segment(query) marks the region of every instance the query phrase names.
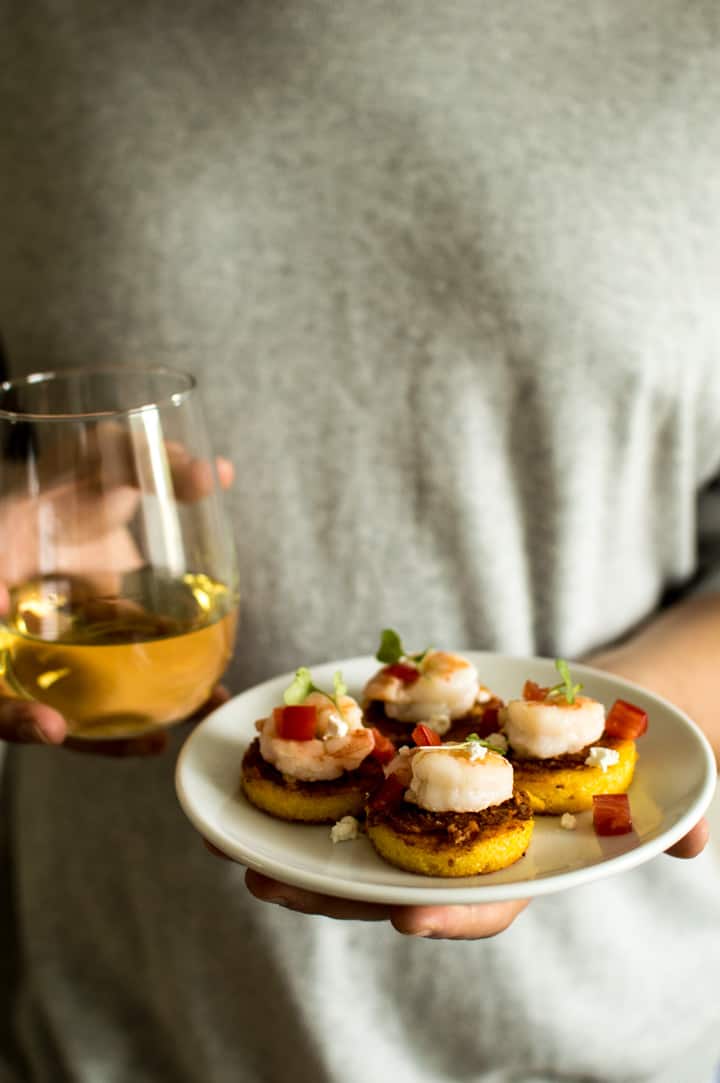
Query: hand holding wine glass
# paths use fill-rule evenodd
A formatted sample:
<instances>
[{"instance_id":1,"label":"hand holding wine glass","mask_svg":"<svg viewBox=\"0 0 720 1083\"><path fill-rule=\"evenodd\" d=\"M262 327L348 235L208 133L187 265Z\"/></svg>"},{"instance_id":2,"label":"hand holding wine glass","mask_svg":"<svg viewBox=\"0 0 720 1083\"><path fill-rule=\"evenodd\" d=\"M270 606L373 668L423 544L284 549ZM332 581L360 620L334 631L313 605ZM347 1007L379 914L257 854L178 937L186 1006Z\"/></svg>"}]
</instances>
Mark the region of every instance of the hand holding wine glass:
<instances>
[{"instance_id":1,"label":"hand holding wine glass","mask_svg":"<svg viewBox=\"0 0 720 1083\"><path fill-rule=\"evenodd\" d=\"M50 708L65 716L72 743L95 746L101 738L104 750L125 749L129 738L135 751L162 744L164 726L195 713L210 695L231 654L237 611L237 586L232 545L219 502L218 486L230 483L232 466L222 459L213 467L192 378L164 370L123 369L50 375L4 385L0 397L2 500L0 507L0 610L4 679L19 699L0 703L0 736L60 741L67 729Z\"/></svg>"}]
</instances>

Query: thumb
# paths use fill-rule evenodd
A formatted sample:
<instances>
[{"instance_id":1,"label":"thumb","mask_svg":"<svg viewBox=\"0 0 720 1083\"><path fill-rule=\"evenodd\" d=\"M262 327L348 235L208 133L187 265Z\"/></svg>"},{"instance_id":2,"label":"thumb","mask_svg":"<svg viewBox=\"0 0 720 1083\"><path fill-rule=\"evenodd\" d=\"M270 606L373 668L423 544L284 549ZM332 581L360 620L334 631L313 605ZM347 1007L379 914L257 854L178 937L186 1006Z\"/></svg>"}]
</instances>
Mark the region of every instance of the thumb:
<instances>
[{"instance_id":1,"label":"thumb","mask_svg":"<svg viewBox=\"0 0 720 1083\"><path fill-rule=\"evenodd\" d=\"M30 701L6 698L0 698L0 739L16 743L62 744L66 736L67 727L64 719L59 713L48 706Z\"/></svg>"}]
</instances>

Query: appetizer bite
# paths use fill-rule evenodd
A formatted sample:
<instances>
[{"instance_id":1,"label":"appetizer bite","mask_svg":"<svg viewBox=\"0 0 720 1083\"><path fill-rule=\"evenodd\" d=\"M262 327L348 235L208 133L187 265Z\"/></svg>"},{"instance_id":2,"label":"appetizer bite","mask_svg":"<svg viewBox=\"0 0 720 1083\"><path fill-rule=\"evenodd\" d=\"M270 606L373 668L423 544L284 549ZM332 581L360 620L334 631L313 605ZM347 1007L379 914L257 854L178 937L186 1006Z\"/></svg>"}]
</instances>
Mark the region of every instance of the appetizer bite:
<instances>
[{"instance_id":1,"label":"appetizer bite","mask_svg":"<svg viewBox=\"0 0 720 1083\"><path fill-rule=\"evenodd\" d=\"M333 694L315 687L309 670L301 667L284 695L284 703L273 710L270 716L254 723L260 736L252 741L242 761L241 784L246 797L260 809L280 819L310 823L335 823L344 817L361 813L368 793L383 780L382 769L374 755L375 735L364 724L360 705L348 694L340 673L335 673Z\"/></svg>"},{"instance_id":2,"label":"appetizer bite","mask_svg":"<svg viewBox=\"0 0 720 1083\"><path fill-rule=\"evenodd\" d=\"M384 629L376 658L384 665L366 684L362 698L367 724L374 727L397 747L407 743L411 728L420 721L448 740L463 741L473 730L483 735L497 728L498 709L503 703L480 683L476 667L467 659L458 654L429 648L419 653L411 654L405 650L397 633L391 629Z\"/></svg>"},{"instance_id":3,"label":"appetizer bite","mask_svg":"<svg viewBox=\"0 0 720 1083\"><path fill-rule=\"evenodd\" d=\"M604 705L580 693L582 686L573 682L566 662L557 659L556 665L562 681L550 689L526 680L521 699L510 700L500 712L500 725L511 750L517 785L526 792L535 812L550 814L572 813L590 809L596 795L623 794L631 784L637 758L634 736L644 732L637 717L646 713L625 703L634 714L635 725L628 726L621 720L622 710L617 703L606 719Z\"/></svg>"},{"instance_id":4,"label":"appetizer bite","mask_svg":"<svg viewBox=\"0 0 720 1083\"><path fill-rule=\"evenodd\" d=\"M514 789L512 763L474 733L464 742L443 743L435 736L432 744L402 748L386 769L386 780L382 787L370 796L366 808L366 832L375 850L388 862L403 869L428 876L461 877L489 873L509 866L524 855L530 842L534 824L531 807L525 795Z\"/></svg>"}]
</instances>

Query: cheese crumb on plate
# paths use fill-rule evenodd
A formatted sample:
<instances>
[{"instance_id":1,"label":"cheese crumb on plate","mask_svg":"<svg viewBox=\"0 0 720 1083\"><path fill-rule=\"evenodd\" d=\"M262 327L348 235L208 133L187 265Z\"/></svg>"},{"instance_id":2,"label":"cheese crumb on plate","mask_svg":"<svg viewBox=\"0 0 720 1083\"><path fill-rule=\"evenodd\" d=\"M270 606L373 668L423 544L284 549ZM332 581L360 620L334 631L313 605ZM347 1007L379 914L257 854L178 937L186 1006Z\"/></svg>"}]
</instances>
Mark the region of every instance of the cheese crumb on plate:
<instances>
[{"instance_id":1,"label":"cheese crumb on plate","mask_svg":"<svg viewBox=\"0 0 720 1083\"><path fill-rule=\"evenodd\" d=\"M353 840L358 837L359 831L359 823L357 819L350 815L343 817L333 825L330 832L330 836L333 843L345 842Z\"/></svg>"}]
</instances>

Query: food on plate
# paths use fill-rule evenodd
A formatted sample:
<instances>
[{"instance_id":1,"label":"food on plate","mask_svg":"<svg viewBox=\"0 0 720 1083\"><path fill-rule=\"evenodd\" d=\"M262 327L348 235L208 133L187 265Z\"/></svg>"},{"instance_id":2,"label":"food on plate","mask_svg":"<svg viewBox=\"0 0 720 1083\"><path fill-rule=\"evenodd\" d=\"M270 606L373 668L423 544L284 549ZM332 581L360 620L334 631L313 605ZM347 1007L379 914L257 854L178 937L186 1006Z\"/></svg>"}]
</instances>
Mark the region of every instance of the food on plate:
<instances>
[{"instance_id":1,"label":"food on plate","mask_svg":"<svg viewBox=\"0 0 720 1083\"><path fill-rule=\"evenodd\" d=\"M259 736L252 741L242 761L241 782L243 792L255 806L278 818L309 823L335 823L344 817L361 813L368 793L383 780L382 767L374 755L375 735L363 725L363 713L357 701L349 696L340 672L335 673L333 693L314 687L309 669L301 668L284 694L284 702L255 724Z\"/></svg>"},{"instance_id":2,"label":"food on plate","mask_svg":"<svg viewBox=\"0 0 720 1083\"><path fill-rule=\"evenodd\" d=\"M349 841L353 841L359 836L361 826L359 820L350 815L346 815L334 824L330 831L330 838L333 844Z\"/></svg>"},{"instance_id":3,"label":"food on plate","mask_svg":"<svg viewBox=\"0 0 720 1083\"><path fill-rule=\"evenodd\" d=\"M531 681L525 681L522 698L509 701L499 712L501 730L507 739L511 752L517 786L526 792L535 812L549 814L572 813L592 808L595 795L624 794L632 782L637 758L635 740L647 727L647 716L643 710L623 701L617 701L606 718L603 704L580 693L582 686L573 682L566 662L559 658L555 663L562 680L552 688L542 687Z\"/></svg>"},{"instance_id":4,"label":"food on plate","mask_svg":"<svg viewBox=\"0 0 720 1083\"><path fill-rule=\"evenodd\" d=\"M630 833L633 827L628 794L621 794L602 794L593 796L593 824L596 834L600 836L612 836Z\"/></svg>"},{"instance_id":5,"label":"food on plate","mask_svg":"<svg viewBox=\"0 0 720 1083\"><path fill-rule=\"evenodd\" d=\"M385 769L386 778L383 786L369 797L366 807L366 833L379 855L392 864L408 871L430 876L461 877L493 872L511 865L524 855L530 842L534 825L532 810L526 796L514 788L512 763L474 733L464 742L433 743L403 748Z\"/></svg>"},{"instance_id":6,"label":"food on plate","mask_svg":"<svg viewBox=\"0 0 720 1083\"><path fill-rule=\"evenodd\" d=\"M500 700L480 682L476 667L467 659L456 653L430 648L418 653L410 653L405 650L397 633L391 629L384 629L376 657L383 665L367 682L362 697L367 724L374 727L397 747L407 743L411 728L420 721L448 740L461 741L472 731L485 734L496 728Z\"/></svg>"},{"instance_id":7,"label":"food on plate","mask_svg":"<svg viewBox=\"0 0 720 1083\"><path fill-rule=\"evenodd\" d=\"M610 736L632 739L642 736L648 729L648 715L644 710L626 701L619 699L614 703L605 720L605 733Z\"/></svg>"}]
</instances>

